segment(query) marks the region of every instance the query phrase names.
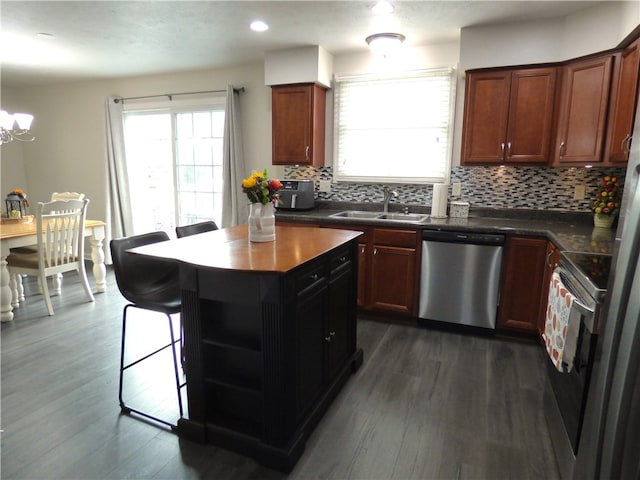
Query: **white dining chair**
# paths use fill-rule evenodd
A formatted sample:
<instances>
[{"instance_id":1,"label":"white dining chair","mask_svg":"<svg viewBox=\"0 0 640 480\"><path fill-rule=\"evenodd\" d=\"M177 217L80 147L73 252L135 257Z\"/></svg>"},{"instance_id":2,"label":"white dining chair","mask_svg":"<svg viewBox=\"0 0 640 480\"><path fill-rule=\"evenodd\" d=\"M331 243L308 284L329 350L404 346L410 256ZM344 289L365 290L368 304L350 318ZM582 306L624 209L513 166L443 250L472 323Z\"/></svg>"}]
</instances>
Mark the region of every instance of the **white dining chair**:
<instances>
[{"instance_id":1,"label":"white dining chair","mask_svg":"<svg viewBox=\"0 0 640 480\"><path fill-rule=\"evenodd\" d=\"M82 200L86 197L84 193L72 192L52 192L50 199L51 201L60 200ZM63 275L60 273L53 277L51 295L61 295L62 283ZM37 252L37 245L30 245L28 246L18 247L11 249L11 253L20 253L24 254ZM39 295L43 293L43 290L39 276L37 286ZM21 292L20 295L21 299L24 300L24 296Z\"/></svg>"},{"instance_id":2,"label":"white dining chair","mask_svg":"<svg viewBox=\"0 0 640 480\"><path fill-rule=\"evenodd\" d=\"M54 315L49 292L47 277L69 271L77 271L86 295L89 301L95 301L88 282L84 261L84 239L83 235L88 199L82 200L58 200L46 203L39 202L36 215L37 231L42 233L38 236L37 248L36 252L26 253L11 253L6 259L11 275L25 274L30 275L37 275L42 286L43 294L49 315Z\"/></svg>"}]
</instances>

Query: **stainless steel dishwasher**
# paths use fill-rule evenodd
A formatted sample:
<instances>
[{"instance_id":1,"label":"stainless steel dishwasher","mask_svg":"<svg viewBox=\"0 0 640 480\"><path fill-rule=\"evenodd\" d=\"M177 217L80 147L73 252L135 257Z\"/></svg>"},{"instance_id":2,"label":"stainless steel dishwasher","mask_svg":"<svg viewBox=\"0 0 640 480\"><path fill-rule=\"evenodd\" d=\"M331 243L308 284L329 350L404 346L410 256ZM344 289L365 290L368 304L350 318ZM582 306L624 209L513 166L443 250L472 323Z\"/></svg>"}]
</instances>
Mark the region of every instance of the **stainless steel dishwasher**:
<instances>
[{"instance_id":1,"label":"stainless steel dishwasher","mask_svg":"<svg viewBox=\"0 0 640 480\"><path fill-rule=\"evenodd\" d=\"M419 305L419 324L435 321L495 330L499 293L504 235L494 234L423 230L423 234Z\"/></svg>"}]
</instances>

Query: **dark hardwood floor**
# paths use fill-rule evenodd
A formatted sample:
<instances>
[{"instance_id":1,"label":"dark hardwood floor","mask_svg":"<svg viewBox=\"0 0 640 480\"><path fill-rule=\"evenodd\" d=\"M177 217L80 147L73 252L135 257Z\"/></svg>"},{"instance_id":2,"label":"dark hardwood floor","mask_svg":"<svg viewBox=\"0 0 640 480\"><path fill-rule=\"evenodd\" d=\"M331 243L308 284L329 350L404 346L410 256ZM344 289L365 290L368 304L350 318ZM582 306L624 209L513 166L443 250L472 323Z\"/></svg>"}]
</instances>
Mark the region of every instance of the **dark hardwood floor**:
<instances>
[{"instance_id":1,"label":"dark hardwood floor","mask_svg":"<svg viewBox=\"0 0 640 480\"><path fill-rule=\"evenodd\" d=\"M118 402L118 371L122 308L125 303L108 271L108 292L96 295L94 303L87 303L75 274L65 274L62 297L52 298L56 316L48 317L42 298L31 294L36 290L33 279L26 280L27 303L15 311L15 321L1 324L2 397L1 478L6 479L219 479L348 479L553 479L559 476L542 410L543 352L539 346L493 338L382 323L362 318L358 323L358 342L365 352L365 363L346 385L308 441L303 456L289 476L264 468L251 460L220 448L184 441L171 432L120 413ZM127 373L126 400L176 420L177 407L167 368L169 353L149 370ZM166 334L162 318L137 313L138 327L130 332L137 348L157 341L156 333ZM153 389L156 383L163 384L160 391Z\"/></svg>"}]
</instances>

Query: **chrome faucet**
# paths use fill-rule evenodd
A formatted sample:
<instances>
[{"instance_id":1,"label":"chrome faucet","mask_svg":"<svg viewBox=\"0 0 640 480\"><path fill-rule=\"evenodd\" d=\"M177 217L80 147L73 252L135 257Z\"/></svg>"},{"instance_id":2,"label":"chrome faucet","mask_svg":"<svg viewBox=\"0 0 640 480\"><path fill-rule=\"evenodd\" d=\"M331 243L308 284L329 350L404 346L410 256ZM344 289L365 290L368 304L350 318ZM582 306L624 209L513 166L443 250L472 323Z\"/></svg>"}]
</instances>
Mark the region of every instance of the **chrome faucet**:
<instances>
[{"instance_id":1,"label":"chrome faucet","mask_svg":"<svg viewBox=\"0 0 640 480\"><path fill-rule=\"evenodd\" d=\"M400 196L399 195L398 192L394 190L390 190L389 186L384 185L383 190L384 194L383 205L383 211L384 213L388 213L388 211L389 203L392 197L396 198Z\"/></svg>"}]
</instances>

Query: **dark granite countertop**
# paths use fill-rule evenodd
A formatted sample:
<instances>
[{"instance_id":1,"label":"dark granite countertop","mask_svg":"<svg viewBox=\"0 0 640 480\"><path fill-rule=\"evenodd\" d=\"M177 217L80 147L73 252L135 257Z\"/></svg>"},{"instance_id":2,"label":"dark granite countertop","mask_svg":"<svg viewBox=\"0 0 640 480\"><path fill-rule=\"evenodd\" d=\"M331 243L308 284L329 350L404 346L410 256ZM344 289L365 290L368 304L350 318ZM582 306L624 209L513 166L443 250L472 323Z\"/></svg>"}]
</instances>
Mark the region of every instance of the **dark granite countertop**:
<instances>
[{"instance_id":1,"label":"dark granite countertop","mask_svg":"<svg viewBox=\"0 0 640 480\"><path fill-rule=\"evenodd\" d=\"M314 209L307 211L277 211L276 218L284 221L288 220L307 223L342 224L356 225L383 226L398 228L427 229L482 232L545 237L554 242L561 250L588 253L612 254L616 229L594 228L591 214L557 210L549 211L518 209L470 208L469 218L459 218L429 219L423 223L411 223L386 220L332 217L331 215L346 210L373 211L382 212L382 205L378 203L359 203L318 201ZM402 212L406 206L413 213L430 213L430 208L411 205L391 204L389 212Z\"/></svg>"}]
</instances>

